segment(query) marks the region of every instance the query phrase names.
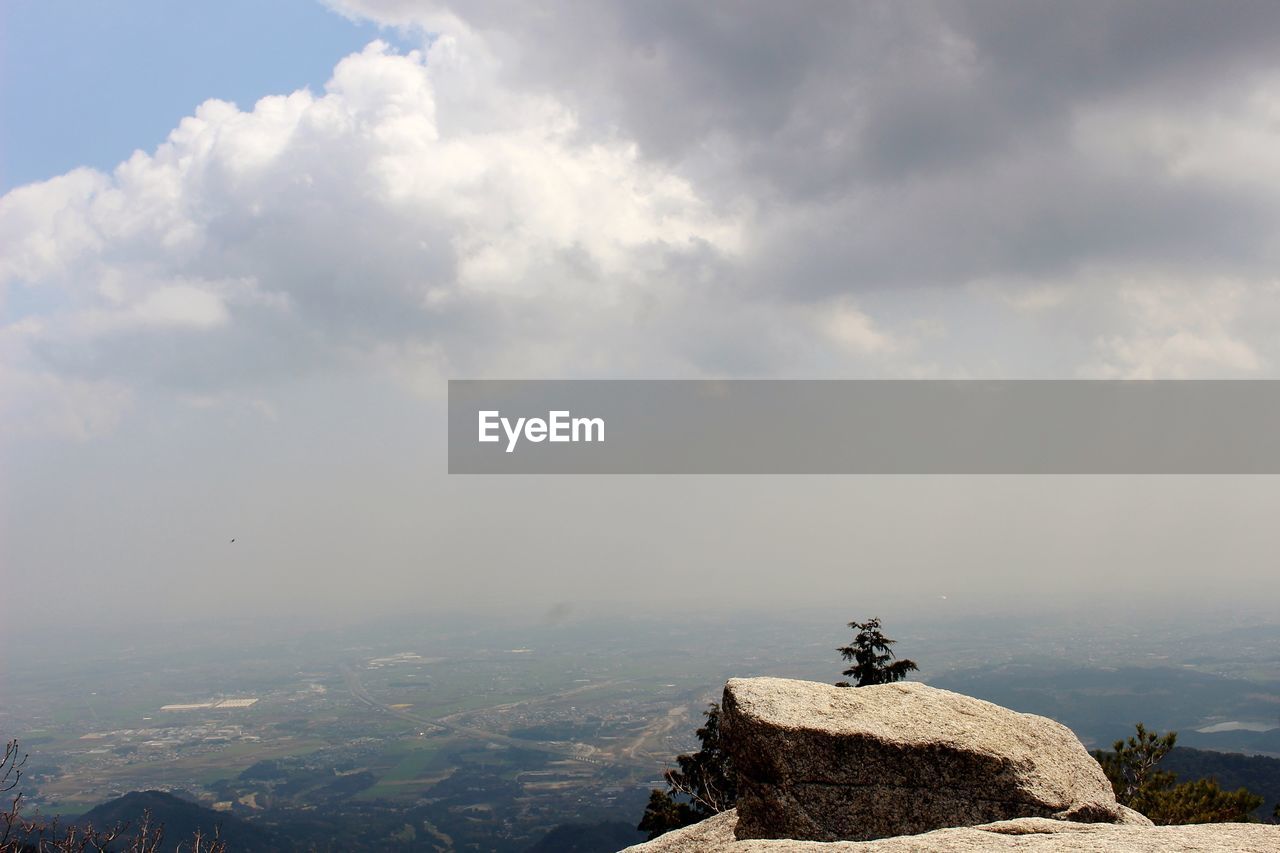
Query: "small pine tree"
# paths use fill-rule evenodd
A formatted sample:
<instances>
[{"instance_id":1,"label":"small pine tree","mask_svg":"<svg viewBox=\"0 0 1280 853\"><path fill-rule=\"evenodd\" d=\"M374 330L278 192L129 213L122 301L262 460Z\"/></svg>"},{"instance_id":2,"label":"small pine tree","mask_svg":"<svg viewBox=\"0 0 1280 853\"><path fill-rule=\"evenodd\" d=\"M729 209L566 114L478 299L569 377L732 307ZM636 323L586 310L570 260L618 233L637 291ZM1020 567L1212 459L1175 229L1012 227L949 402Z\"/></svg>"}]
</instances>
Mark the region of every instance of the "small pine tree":
<instances>
[{"instance_id":1,"label":"small pine tree","mask_svg":"<svg viewBox=\"0 0 1280 853\"><path fill-rule=\"evenodd\" d=\"M728 755L721 742L720 729L721 710L717 703L711 703L704 713L705 723L696 733L701 745L699 752L677 756L677 769L669 769L663 773L668 786L668 791L653 790L638 829L647 832L650 840L671 830L690 825L720 812L733 808L736 803L736 783Z\"/></svg>"},{"instance_id":2,"label":"small pine tree","mask_svg":"<svg viewBox=\"0 0 1280 853\"><path fill-rule=\"evenodd\" d=\"M1135 736L1114 743L1112 753L1094 753L1115 790L1117 801L1142 813L1158 825L1171 825L1250 821L1252 813L1265 799L1243 788L1234 791L1224 791L1215 779L1209 778L1177 783L1175 774L1158 769L1159 762L1176 746L1176 731L1161 735L1137 723Z\"/></svg>"},{"instance_id":3,"label":"small pine tree","mask_svg":"<svg viewBox=\"0 0 1280 853\"><path fill-rule=\"evenodd\" d=\"M1112 784L1118 800L1123 804L1146 813L1146 809L1139 807L1152 805L1146 801L1151 793L1170 787L1175 781L1174 774L1156 769L1158 764L1173 748L1176 742L1177 732L1170 732L1162 736L1153 731L1148 731L1140 721L1136 726L1136 734L1125 740L1116 741L1110 754L1102 753L1097 755L1099 761Z\"/></svg>"},{"instance_id":4,"label":"small pine tree","mask_svg":"<svg viewBox=\"0 0 1280 853\"><path fill-rule=\"evenodd\" d=\"M847 681L837 682L836 686L845 687L855 686L859 687L897 682L903 680L909 672L918 670L917 664L911 659L896 660L891 647L897 642L884 636L879 618L873 618L864 623L850 622L848 626L856 632L851 644L837 649L845 661L854 663L851 667L843 671L843 676L856 678L856 684L852 685Z\"/></svg>"}]
</instances>

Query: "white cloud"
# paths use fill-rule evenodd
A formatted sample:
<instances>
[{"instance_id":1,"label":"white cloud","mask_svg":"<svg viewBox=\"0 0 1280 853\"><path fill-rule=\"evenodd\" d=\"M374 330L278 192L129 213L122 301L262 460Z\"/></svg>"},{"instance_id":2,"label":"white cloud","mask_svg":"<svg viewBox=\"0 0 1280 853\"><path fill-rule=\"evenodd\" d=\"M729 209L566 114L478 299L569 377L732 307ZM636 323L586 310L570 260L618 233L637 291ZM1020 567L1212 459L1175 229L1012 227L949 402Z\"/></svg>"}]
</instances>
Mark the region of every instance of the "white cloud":
<instances>
[{"instance_id":1,"label":"white cloud","mask_svg":"<svg viewBox=\"0 0 1280 853\"><path fill-rule=\"evenodd\" d=\"M1260 370L1261 362L1251 346L1222 332L1209 333L1179 330L1166 333L1102 340L1099 345L1106 351L1107 361L1096 368L1099 378L1142 379L1181 379L1221 377L1224 372L1250 374Z\"/></svg>"},{"instance_id":2,"label":"white cloud","mask_svg":"<svg viewBox=\"0 0 1280 853\"><path fill-rule=\"evenodd\" d=\"M1196 104L1134 104L1130 102L1094 105L1079 112L1072 133L1076 144L1085 150L1135 169L1158 169L1172 180L1209 182L1250 192L1272 194L1280 183L1280 96L1276 95L1280 74L1266 74L1245 81L1228 96Z\"/></svg>"},{"instance_id":3,"label":"white cloud","mask_svg":"<svg viewBox=\"0 0 1280 853\"><path fill-rule=\"evenodd\" d=\"M266 97L248 110L215 99L199 106L151 153L139 152L108 175L84 169L0 197L0 304L16 307L3 333L10 371L72 383L187 399L260 398L268 385L354 368L430 391L449 375L560 376L995 375L1264 375L1276 364L1274 287L1278 118L1268 12L1247 28L1189 8L1163 14L1170 52L1128 50L1145 39L1144 13L1116 11L1068 28L1050 7L990 12L947 4L846 6L801 17L764 4L731 16L712 5L606 3L539 13L480 2L455 7L413 0L330 0L340 12L403 28L423 46L402 56L378 42L338 63L325 90ZM1075 56L1111 45L1080 74Z\"/></svg>"},{"instance_id":4,"label":"white cloud","mask_svg":"<svg viewBox=\"0 0 1280 853\"><path fill-rule=\"evenodd\" d=\"M158 327L173 326L197 328L211 328L225 324L229 318L227 307L217 296L204 290L185 285L163 286L148 293L127 309L127 318L144 327Z\"/></svg>"},{"instance_id":5,"label":"white cloud","mask_svg":"<svg viewBox=\"0 0 1280 853\"><path fill-rule=\"evenodd\" d=\"M819 324L829 339L836 343L839 347L860 353L871 354L889 353L899 349L900 343L893 336L877 326L870 317L847 300L841 300L822 312Z\"/></svg>"},{"instance_id":6,"label":"white cloud","mask_svg":"<svg viewBox=\"0 0 1280 853\"><path fill-rule=\"evenodd\" d=\"M1138 284L1121 287L1118 296L1129 318L1127 331L1098 339L1099 360L1086 368L1086 372L1105 378L1148 379L1177 379L1256 376L1266 367L1265 360L1237 326L1245 310L1276 310L1275 288L1258 290L1237 284L1217 282L1212 285Z\"/></svg>"},{"instance_id":7,"label":"white cloud","mask_svg":"<svg viewBox=\"0 0 1280 853\"><path fill-rule=\"evenodd\" d=\"M641 162L634 144L622 139L580 139L572 112L551 98L508 93L491 80L484 56L474 61L454 40L442 37L427 51L398 55L379 42L339 62L325 92L266 97L249 112L220 101L205 102L153 154L138 152L109 176L86 170L15 190L0 200L0 285L42 295L36 322L5 329L16 360L37 374L132 387L160 383L198 395L277 373L292 377L336 359L382 363L400 353L411 371L568 370L589 346L602 346L620 333L640 343L634 319L657 303L675 309L703 271L740 250L739 217L706 204L687 181ZM234 368L247 358L264 361L259 370Z\"/></svg>"}]
</instances>

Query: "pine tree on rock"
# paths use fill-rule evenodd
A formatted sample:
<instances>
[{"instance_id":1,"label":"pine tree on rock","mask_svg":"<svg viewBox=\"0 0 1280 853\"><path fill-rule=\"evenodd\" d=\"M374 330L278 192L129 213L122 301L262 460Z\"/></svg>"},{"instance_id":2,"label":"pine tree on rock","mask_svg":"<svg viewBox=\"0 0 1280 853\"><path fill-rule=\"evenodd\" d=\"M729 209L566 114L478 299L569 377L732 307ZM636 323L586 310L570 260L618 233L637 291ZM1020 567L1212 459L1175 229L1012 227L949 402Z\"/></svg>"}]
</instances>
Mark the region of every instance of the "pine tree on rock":
<instances>
[{"instance_id":1,"label":"pine tree on rock","mask_svg":"<svg viewBox=\"0 0 1280 853\"><path fill-rule=\"evenodd\" d=\"M866 623L850 622L848 627L856 632L851 644L837 649L846 662L852 662L852 666L842 672L843 676L855 678L856 684L847 681L837 682L836 687L860 687L898 682L906 678L907 674L918 669L917 663L909 659L896 660L892 648L896 641L882 634L880 618L871 618Z\"/></svg>"}]
</instances>

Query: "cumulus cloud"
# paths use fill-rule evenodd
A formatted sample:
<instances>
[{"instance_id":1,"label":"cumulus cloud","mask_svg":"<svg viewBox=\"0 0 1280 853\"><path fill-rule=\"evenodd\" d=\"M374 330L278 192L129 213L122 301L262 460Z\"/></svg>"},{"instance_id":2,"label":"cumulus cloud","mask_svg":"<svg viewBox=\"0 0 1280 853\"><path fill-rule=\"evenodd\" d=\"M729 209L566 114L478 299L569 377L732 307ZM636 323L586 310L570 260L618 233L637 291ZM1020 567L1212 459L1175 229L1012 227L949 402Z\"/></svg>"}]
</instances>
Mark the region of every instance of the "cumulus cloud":
<instances>
[{"instance_id":1,"label":"cumulus cloud","mask_svg":"<svg viewBox=\"0 0 1280 853\"><path fill-rule=\"evenodd\" d=\"M1280 7L1243 3L1229 14L1196 2L1139 2L1089 11L1052 2L1018 2L818 4L800 15L772 4L603 3L520 12L499 3L444 4L425 0L328 0L335 8L424 35L453 31L494 46L510 88L555 92L582 115L582 127L618 130L637 140L645 157L687 177L712 197L746 199L756 212L745 275L787 300L812 301L887 288L969 285L994 279L1023 282L1043 294L1094 275L1209 280L1226 276L1261 287L1280 258L1271 235L1280 217L1274 154L1280 134L1274 93L1280 66L1272 47L1280 33ZM1115 298L1092 288L1103 316L1116 310Z\"/></svg>"},{"instance_id":2,"label":"cumulus cloud","mask_svg":"<svg viewBox=\"0 0 1280 853\"><path fill-rule=\"evenodd\" d=\"M573 113L551 97L506 92L487 78L486 58L469 56L449 38L439 38L428 51L398 55L379 42L339 63L324 93L299 92L264 99L247 112L222 101L205 102L151 154L139 152L109 175L85 170L15 190L0 200L0 284L38 308L4 328L17 388L39 374L204 395L363 360L404 370L526 373L562 371L627 337L637 359L649 348L643 342L700 287L723 287L721 268L742 249L740 215L708 204L688 181L643 162L626 138L581 139ZM616 370L618 360L600 356L595 369Z\"/></svg>"},{"instance_id":3,"label":"cumulus cloud","mask_svg":"<svg viewBox=\"0 0 1280 853\"><path fill-rule=\"evenodd\" d=\"M1078 106L1105 103L1188 106L1191 99L1214 98L1258 82L1257 73L1276 66L1271 46L1280 24L1280 11L1265 3L1244 3L1229 16L1196 2L1135 2L1116 9L1080 10L1049 2L818 3L799 14L771 3L691 4L670 0L648 3L542 4L535 11L486 0L462 4L421 0L326 0L334 9L425 35L448 33L492 46L508 87L556 91L594 123L620 125L654 156L697 160L707 149L734 157L733 183L742 181L741 160L754 165L756 176L789 193L826 193L861 182L908 179L1000 158L1009 151L1058 139Z\"/></svg>"},{"instance_id":4,"label":"cumulus cloud","mask_svg":"<svg viewBox=\"0 0 1280 853\"><path fill-rule=\"evenodd\" d=\"M109 174L83 169L14 190L0 200L0 297L6 309L4 399L61 400L53 409L121 407L143 392L188 400L261 399L272 383L341 370L373 370L430 392L444 376L1077 375L1158 376L1269 375L1277 356L1263 319L1277 315L1275 228L1280 224L1276 42L1280 9L1247 3L1228 16L1197 3L1140 3L1088 11L1050 3L834 3L799 14L774 4L600 3L527 9L482 2L454 5L423 0L326 0L336 11L400 28L423 46L403 55L378 42L338 63L324 91L279 94L249 107L206 101L149 154L140 151Z\"/></svg>"}]
</instances>

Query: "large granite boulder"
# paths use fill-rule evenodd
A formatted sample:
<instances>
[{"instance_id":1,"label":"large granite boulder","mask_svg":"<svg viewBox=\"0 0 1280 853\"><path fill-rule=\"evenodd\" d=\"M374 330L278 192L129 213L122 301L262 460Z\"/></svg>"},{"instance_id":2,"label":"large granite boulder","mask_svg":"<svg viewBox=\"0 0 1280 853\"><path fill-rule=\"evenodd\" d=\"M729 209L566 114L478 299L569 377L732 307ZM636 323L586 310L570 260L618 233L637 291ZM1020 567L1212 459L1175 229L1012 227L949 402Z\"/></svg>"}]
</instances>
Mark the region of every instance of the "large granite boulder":
<instances>
[{"instance_id":1,"label":"large granite boulder","mask_svg":"<svg viewBox=\"0 0 1280 853\"><path fill-rule=\"evenodd\" d=\"M877 839L1028 817L1054 818L1085 823L1146 823L1147 819L1118 805L1103 771L1071 731L1055 721L914 682L858 688L839 688L818 683L774 678L730 679L723 697L723 734L740 780L736 830L738 839L777 838L821 841Z\"/></svg>"},{"instance_id":2,"label":"large granite boulder","mask_svg":"<svg viewBox=\"0 0 1280 853\"><path fill-rule=\"evenodd\" d=\"M1158 827L1135 825L1091 824L1039 818L1026 818L971 827L942 829L923 834L860 842L822 842L786 840L737 840L735 833L738 814L731 810L694 825L664 835L655 840L628 848L626 853L982 853L1006 851L1028 851L1032 853L1078 853L1085 850L1100 853L1274 853L1280 849L1280 826L1256 824L1216 824Z\"/></svg>"}]
</instances>

